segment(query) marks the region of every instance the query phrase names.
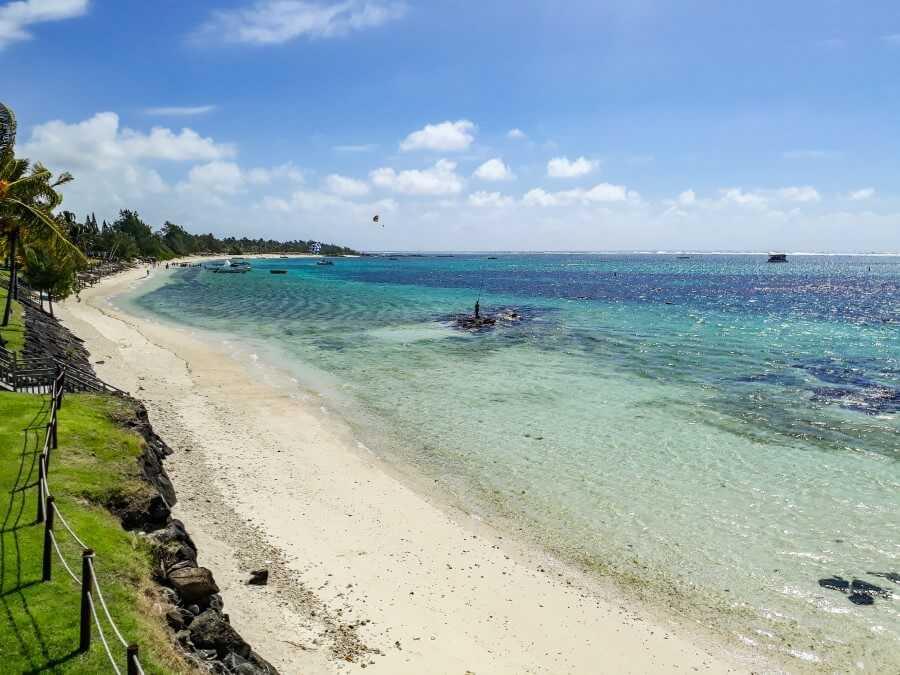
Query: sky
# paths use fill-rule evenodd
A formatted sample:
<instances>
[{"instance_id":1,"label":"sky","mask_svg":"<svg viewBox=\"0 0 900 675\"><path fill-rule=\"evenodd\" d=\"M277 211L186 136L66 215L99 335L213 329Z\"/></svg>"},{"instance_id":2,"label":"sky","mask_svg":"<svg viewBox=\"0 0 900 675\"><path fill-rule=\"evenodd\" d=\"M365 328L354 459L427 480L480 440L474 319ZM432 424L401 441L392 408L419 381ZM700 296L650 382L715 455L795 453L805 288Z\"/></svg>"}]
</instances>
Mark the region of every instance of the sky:
<instances>
[{"instance_id":1,"label":"sky","mask_svg":"<svg viewBox=\"0 0 900 675\"><path fill-rule=\"evenodd\" d=\"M366 250L637 250L899 252L900 242L900 4L893 0L812 0L736 2L705 0L259 0L0 0L0 100L15 110L19 121L17 153L76 177L64 190L64 208L111 220L121 208L135 209L155 228L170 220L194 232L333 241Z\"/></svg>"}]
</instances>

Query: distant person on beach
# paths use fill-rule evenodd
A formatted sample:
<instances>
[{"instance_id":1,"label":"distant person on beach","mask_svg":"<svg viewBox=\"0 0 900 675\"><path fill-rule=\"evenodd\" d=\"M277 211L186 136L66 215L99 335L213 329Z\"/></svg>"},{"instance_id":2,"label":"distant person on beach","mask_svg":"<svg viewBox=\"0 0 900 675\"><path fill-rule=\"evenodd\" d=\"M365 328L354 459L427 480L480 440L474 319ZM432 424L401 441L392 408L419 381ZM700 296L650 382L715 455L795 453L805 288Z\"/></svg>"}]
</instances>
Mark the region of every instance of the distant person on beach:
<instances>
[{"instance_id":1,"label":"distant person on beach","mask_svg":"<svg viewBox=\"0 0 900 675\"><path fill-rule=\"evenodd\" d=\"M479 300L476 300L474 311L474 315L476 319L480 318L480 304Z\"/></svg>"}]
</instances>

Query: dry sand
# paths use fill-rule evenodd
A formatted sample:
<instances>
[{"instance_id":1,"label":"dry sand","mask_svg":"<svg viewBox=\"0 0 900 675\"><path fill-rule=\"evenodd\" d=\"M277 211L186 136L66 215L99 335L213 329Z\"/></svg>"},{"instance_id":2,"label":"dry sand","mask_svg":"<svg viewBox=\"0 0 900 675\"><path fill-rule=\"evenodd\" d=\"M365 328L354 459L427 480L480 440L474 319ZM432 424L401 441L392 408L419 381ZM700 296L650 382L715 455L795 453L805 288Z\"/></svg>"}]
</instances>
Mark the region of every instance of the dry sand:
<instances>
[{"instance_id":1,"label":"dry sand","mask_svg":"<svg viewBox=\"0 0 900 675\"><path fill-rule=\"evenodd\" d=\"M176 452L166 463L180 499L174 514L184 521L200 549L200 563L212 569L234 625L255 649L284 673L335 673L367 668L366 672L403 674L735 672L744 668L721 648L707 649L700 640L608 590L599 590L573 570L530 547L515 543L472 517L423 495L362 445L315 393L301 390L280 373L252 361L219 340L128 314L108 299L145 282L143 268L124 272L64 303L59 312L66 325L86 341L100 377L144 400L155 428ZM246 586L249 571L263 566L272 570L268 586Z\"/></svg>"}]
</instances>

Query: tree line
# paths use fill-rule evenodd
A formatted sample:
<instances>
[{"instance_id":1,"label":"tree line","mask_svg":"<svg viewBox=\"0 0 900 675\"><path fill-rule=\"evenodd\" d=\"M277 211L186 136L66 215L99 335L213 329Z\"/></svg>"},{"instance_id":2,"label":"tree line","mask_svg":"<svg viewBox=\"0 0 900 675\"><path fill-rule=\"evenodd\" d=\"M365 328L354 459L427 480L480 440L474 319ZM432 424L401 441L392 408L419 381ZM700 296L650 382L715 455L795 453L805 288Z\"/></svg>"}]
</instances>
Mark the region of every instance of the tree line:
<instances>
[{"instance_id":1,"label":"tree line","mask_svg":"<svg viewBox=\"0 0 900 675\"><path fill-rule=\"evenodd\" d=\"M154 259L158 261L198 254L308 253L316 242L300 240L286 241L229 237L218 238L212 234L192 234L181 226L167 221L156 231L141 219L136 211L123 209L112 223L98 224L95 214L88 214L82 222L70 211L57 212L63 200L58 188L74 179L69 173L54 175L42 165L14 156L16 121L12 110L0 103L0 260L6 268L7 289L1 326L8 326L12 300L17 299L19 277L51 300L65 298L77 288L79 273L100 262ZM320 242L320 253L327 255L356 254L348 247Z\"/></svg>"},{"instance_id":2,"label":"tree line","mask_svg":"<svg viewBox=\"0 0 900 675\"><path fill-rule=\"evenodd\" d=\"M136 211L123 209L112 223L103 222L99 225L95 214L88 214L80 223L72 212L64 211L59 217L69 240L89 257L104 260L123 260L146 259L167 260L177 257L202 254L219 254L236 255L262 253L308 253L317 242L313 240L300 240L280 241L272 239L257 239L228 237L219 238L212 234L192 234L179 225L166 221L159 230L155 231L141 219ZM322 254L330 255L356 254L354 250L341 245L320 243Z\"/></svg>"}]
</instances>

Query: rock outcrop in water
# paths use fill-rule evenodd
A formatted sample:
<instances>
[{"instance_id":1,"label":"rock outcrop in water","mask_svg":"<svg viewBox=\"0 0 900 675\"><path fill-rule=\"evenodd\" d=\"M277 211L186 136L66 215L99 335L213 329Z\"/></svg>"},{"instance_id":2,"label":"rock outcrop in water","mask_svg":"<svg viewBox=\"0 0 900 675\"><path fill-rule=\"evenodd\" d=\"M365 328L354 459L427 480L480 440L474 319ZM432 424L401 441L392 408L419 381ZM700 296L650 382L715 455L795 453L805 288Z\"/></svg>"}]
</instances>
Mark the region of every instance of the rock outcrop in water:
<instances>
[{"instance_id":1,"label":"rock outcrop in water","mask_svg":"<svg viewBox=\"0 0 900 675\"><path fill-rule=\"evenodd\" d=\"M840 592L846 595L849 601L854 604L864 606L874 604L876 596L885 599L890 599L894 596L889 590L863 580L855 579L849 581L836 574L834 577L819 579L818 583L821 587ZM895 573L869 573L878 576L882 576L896 583L900 582L900 576Z\"/></svg>"},{"instance_id":2,"label":"rock outcrop in water","mask_svg":"<svg viewBox=\"0 0 900 675\"><path fill-rule=\"evenodd\" d=\"M524 316L514 309L501 309L501 310L481 316L476 317L474 314L458 315L451 319L455 327L469 331L479 331L496 327L499 325L517 323L523 320Z\"/></svg>"}]
</instances>

